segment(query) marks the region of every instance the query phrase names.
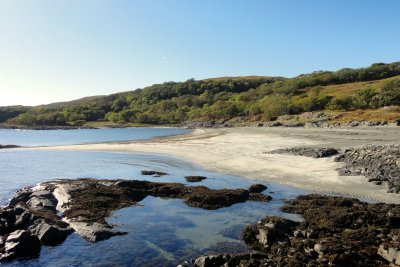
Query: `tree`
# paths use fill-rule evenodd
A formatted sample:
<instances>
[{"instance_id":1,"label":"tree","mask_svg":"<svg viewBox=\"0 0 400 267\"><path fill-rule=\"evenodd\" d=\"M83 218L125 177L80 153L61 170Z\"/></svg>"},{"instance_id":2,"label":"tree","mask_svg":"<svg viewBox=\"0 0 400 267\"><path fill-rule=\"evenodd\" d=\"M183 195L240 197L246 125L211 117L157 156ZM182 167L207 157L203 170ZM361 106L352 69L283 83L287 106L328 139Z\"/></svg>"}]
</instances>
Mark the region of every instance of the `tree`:
<instances>
[{"instance_id":1,"label":"tree","mask_svg":"<svg viewBox=\"0 0 400 267\"><path fill-rule=\"evenodd\" d=\"M389 81L384 83L381 89L382 99L382 104L386 106L389 105L400 105L400 80L391 80Z\"/></svg>"},{"instance_id":2,"label":"tree","mask_svg":"<svg viewBox=\"0 0 400 267\"><path fill-rule=\"evenodd\" d=\"M379 95L378 94L378 92L372 88L370 87L366 87L368 88L362 89L356 92L356 99L358 107L362 108L366 108L374 106L373 105L375 96Z\"/></svg>"}]
</instances>

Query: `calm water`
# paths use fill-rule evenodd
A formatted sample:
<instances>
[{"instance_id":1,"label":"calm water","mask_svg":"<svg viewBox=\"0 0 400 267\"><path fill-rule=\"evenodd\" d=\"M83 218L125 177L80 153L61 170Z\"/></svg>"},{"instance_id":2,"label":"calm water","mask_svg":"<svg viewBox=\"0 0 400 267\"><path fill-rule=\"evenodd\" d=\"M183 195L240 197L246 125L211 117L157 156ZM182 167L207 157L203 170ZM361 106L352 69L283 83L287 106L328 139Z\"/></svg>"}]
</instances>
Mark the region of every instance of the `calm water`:
<instances>
[{"instance_id":1,"label":"calm water","mask_svg":"<svg viewBox=\"0 0 400 267\"><path fill-rule=\"evenodd\" d=\"M93 143L118 141L141 140L164 136L168 136L187 133L191 130L179 128L121 128L106 128L102 129L90 129L68 130L16 130L0 129L0 144L8 144L24 146L41 146L64 145L72 144Z\"/></svg>"},{"instance_id":2,"label":"calm water","mask_svg":"<svg viewBox=\"0 0 400 267\"><path fill-rule=\"evenodd\" d=\"M42 247L40 258L27 261L14 261L3 265L6 266L169 266L173 266L208 252L243 252L247 250L240 238L240 232L245 224L253 223L267 215L278 215L294 219L300 219L296 216L282 213L279 209L285 198L290 198L304 192L292 188L269 183L266 193L273 191L274 200L269 203L248 202L217 210L211 211L188 207L180 199L165 199L149 197L140 202L139 206L118 210L108 219L109 223L115 224L117 228L129 232L126 236L119 236L94 244L86 241L74 233L61 245L54 247ZM82 177L138 179L145 180L186 183L184 175L203 175L209 178L200 184L213 188L246 188L257 181L207 171L180 159L154 154L130 153L51 151L15 150L0 150L0 204L4 205L18 188L55 178L78 178ZM155 170L169 173L169 175L158 178L140 175L140 170ZM96 135L93 139L98 140L100 133L92 132ZM124 129L120 131L131 131L131 129ZM52 142L57 143L55 138Z\"/></svg>"}]
</instances>

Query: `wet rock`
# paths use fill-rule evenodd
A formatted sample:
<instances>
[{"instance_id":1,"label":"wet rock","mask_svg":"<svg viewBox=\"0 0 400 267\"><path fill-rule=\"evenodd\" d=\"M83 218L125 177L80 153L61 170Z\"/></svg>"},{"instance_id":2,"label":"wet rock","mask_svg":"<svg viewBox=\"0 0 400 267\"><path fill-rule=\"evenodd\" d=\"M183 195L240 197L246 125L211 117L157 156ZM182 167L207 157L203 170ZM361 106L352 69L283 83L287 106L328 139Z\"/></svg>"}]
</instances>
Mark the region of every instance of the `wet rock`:
<instances>
[{"instance_id":1,"label":"wet rock","mask_svg":"<svg viewBox=\"0 0 400 267\"><path fill-rule=\"evenodd\" d=\"M259 193L250 193L249 198L249 200L253 201L264 202L268 202L272 200L272 197L271 196Z\"/></svg>"},{"instance_id":2,"label":"wet rock","mask_svg":"<svg viewBox=\"0 0 400 267\"><path fill-rule=\"evenodd\" d=\"M336 155L340 152L336 149L332 148L287 148L283 149L279 149L275 150L267 153L274 154L286 154L291 155L304 156L316 158L320 158L329 157L335 155Z\"/></svg>"},{"instance_id":3,"label":"wet rock","mask_svg":"<svg viewBox=\"0 0 400 267\"><path fill-rule=\"evenodd\" d=\"M44 221L37 221L35 225L30 226L30 231L33 235L37 236L40 241L43 245L50 246L54 246L62 243L68 236L73 230L67 225L64 226L66 227L60 227L56 225L52 225L47 223Z\"/></svg>"},{"instance_id":4,"label":"wet rock","mask_svg":"<svg viewBox=\"0 0 400 267\"><path fill-rule=\"evenodd\" d=\"M0 149L4 149L15 148L17 148L21 146L13 145L0 145Z\"/></svg>"},{"instance_id":5,"label":"wet rock","mask_svg":"<svg viewBox=\"0 0 400 267\"><path fill-rule=\"evenodd\" d=\"M188 206L206 209L216 209L251 200L256 201L264 201L269 200L269 196L250 192L244 189L222 189L216 190L201 186L189 186L178 183L161 183L145 181L127 180L107 180L81 179L71 180L63 179L43 183L37 186L20 190L10 202L10 206L0 209L0 258L7 259L20 256L18 248L30 245L41 245L52 246L62 243L73 230L88 241L95 242L107 239L113 236L127 234L115 230L106 221L113 211L135 205L147 196L174 198L181 198ZM36 248L32 248L32 255L36 255ZM23 242L16 241L18 236Z\"/></svg>"},{"instance_id":6,"label":"wet rock","mask_svg":"<svg viewBox=\"0 0 400 267\"><path fill-rule=\"evenodd\" d=\"M225 264L226 258L225 256L220 254L221 255L213 255L203 256L198 258L194 261L194 265L197 267L206 267L221 266Z\"/></svg>"},{"instance_id":7,"label":"wet rock","mask_svg":"<svg viewBox=\"0 0 400 267\"><path fill-rule=\"evenodd\" d=\"M39 239L35 236L31 235L28 231L22 230L18 230L13 232L8 235L4 245L4 249L0 256L0 261L9 260L13 259L17 257L33 257L39 255L41 245Z\"/></svg>"},{"instance_id":8,"label":"wet rock","mask_svg":"<svg viewBox=\"0 0 400 267\"><path fill-rule=\"evenodd\" d=\"M190 194L184 198L184 202L189 206L194 207L198 207L206 209L217 209L223 207L227 207L237 203L241 203L249 200L249 191L242 189L229 189L215 190L211 190L205 187L204 190L198 190L194 193Z\"/></svg>"},{"instance_id":9,"label":"wet rock","mask_svg":"<svg viewBox=\"0 0 400 267\"><path fill-rule=\"evenodd\" d=\"M92 242L96 242L105 240L118 235L124 235L128 232L117 231L112 228L113 227L105 223L91 222L87 222L87 220L79 218L78 217L78 221L76 218L68 220L70 225L77 233L88 241Z\"/></svg>"},{"instance_id":10,"label":"wet rock","mask_svg":"<svg viewBox=\"0 0 400 267\"><path fill-rule=\"evenodd\" d=\"M267 186L266 186L262 184L253 184L255 185L251 185L248 190L250 191L248 192L255 193L260 193L267 189Z\"/></svg>"},{"instance_id":11,"label":"wet rock","mask_svg":"<svg viewBox=\"0 0 400 267\"><path fill-rule=\"evenodd\" d=\"M17 191L16 193L10 201L8 205L9 206L14 206L21 202L25 203L26 202L27 202L29 198L32 193L32 189L30 187L26 187Z\"/></svg>"},{"instance_id":12,"label":"wet rock","mask_svg":"<svg viewBox=\"0 0 400 267\"><path fill-rule=\"evenodd\" d=\"M273 244L277 242L289 242L289 234L293 234L292 228L299 224L296 222L273 216L269 216L260 221L255 225L245 227L243 231L243 240L254 249L264 250L269 247Z\"/></svg>"},{"instance_id":13,"label":"wet rock","mask_svg":"<svg viewBox=\"0 0 400 267\"><path fill-rule=\"evenodd\" d=\"M200 182L208 178L204 176L185 176L186 181L189 182Z\"/></svg>"},{"instance_id":14,"label":"wet rock","mask_svg":"<svg viewBox=\"0 0 400 267\"><path fill-rule=\"evenodd\" d=\"M169 175L167 173L158 171L141 171L141 172L142 175L146 175L156 177L160 177L165 175Z\"/></svg>"},{"instance_id":15,"label":"wet rock","mask_svg":"<svg viewBox=\"0 0 400 267\"><path fill-rule=\"evenodd\" d=\"M392 227L398 223L392 224L390 218L397 218L400 214L400 205L378 203L374 204L362 202L356 199L316 195L306 195L289 201L282 207L283 211L301 214L305 220L298 222L273 216L268 216L253 225L246 226L243 232L243 239L248 246L257 251L262 252L255 258L249 254L226 254L214 255L213 258L224 259L223 263L217 266L338 266L388 266L392 264L399 265L400 245L399 235L400 229ZM235 262L231 261L237 256L240 260Z\"/></svg>"},{"instance_id":16,"label":"wet rock","mask_svg":"<svg viewBox=\"0 0 400 267\"><path fill-rule=\"evenodd\" d=\"M365 176L371 182L378 184L387 184L389 193L400 193L400 145L370 145L361 148L349 149L344 152L344 154L336 158L336 161L345 163L345 165L338 169L339 174L344 176L359 175Z\"/></svg>"}]
</instances>

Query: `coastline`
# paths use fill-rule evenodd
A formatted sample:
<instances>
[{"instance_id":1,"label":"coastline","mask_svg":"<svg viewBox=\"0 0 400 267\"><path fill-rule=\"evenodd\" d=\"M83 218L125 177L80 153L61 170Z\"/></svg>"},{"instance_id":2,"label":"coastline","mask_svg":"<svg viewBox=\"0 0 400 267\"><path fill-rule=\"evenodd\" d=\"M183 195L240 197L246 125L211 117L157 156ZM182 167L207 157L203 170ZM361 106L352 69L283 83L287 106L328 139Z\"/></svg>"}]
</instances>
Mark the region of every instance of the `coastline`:
<instances>
[{"instance_id":1,"label":"coastline","mask_svg":"<svg viewBox=\"0 0 400 267\"><path fill-rule=\"evenodd\" d=\"M334 162L332 158L315 159L301 156L269 154L268 152L277 149L297 147L334 147L342 150L352 147L358 147L369 144L399 144L400 142L397 137L400 129L396 127L388 126L384 127L374 127L343 129L306 128L240 128L196 129L190 134L141 141L104 143L34 148L42 150L100 151L117 152L141 152L163 154L178 157L212 171L241 176L245 178L277 183L291 186L319 193L332 194L359 198L367 201L391 203L400 203L400 196L396 194L390 194L386 192L387 188L369 183L364 176L339 176L336 169L342 166L342 163Z\"/></svg>"}]
</instances>

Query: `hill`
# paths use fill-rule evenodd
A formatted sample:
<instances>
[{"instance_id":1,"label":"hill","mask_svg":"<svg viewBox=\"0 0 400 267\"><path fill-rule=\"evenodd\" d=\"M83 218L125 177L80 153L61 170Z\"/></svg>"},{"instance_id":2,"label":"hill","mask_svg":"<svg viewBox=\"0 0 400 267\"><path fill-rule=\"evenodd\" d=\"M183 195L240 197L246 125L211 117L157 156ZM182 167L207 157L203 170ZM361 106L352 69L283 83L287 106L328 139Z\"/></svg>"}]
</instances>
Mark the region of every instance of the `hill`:
<instances>
[{"instance_id":1,"label":"hill","mask_svg":"<svg viewBox=\"0 0 400 267\"><path fill-rule=\"evenodd\" d=\"M97 96L93 96L85 97L78 99L70 101L57 102L43 105L38 106L50 109L56 109L63 108L69 106L78 105L82 103L88 102L88 101L103 97L105 97L104 95L101 95Z\"/></svg>"},{"instance_id":2,"label":"hill","mask_svg":"<svg viewBox=\"0 0 400 267\"><path fill-rule=\"evenodd\" d=\"M332 115L331 120L344 120L359 117L364 120L386 120L393 121L399 118L400 110L393 107L389 113L380 109L389 106L400 106L400 61L388 64L378 63L366 68L353 69L347 68L336 71L317 71L309 74L305 74L292 78L257 76L211 78L203 80L190 79L185 82L167 82L132 91L103 96L90 97L70 102L33 107L9 107L0 109L0 122L16 125L33 126L60 125L83 125L89 122L105 122L123 124L177 124L187 121L227 121L236 122L269 121L278 119L283 115L291 116L303 113L323 111Z\"/></svg>"}]
</instances>

